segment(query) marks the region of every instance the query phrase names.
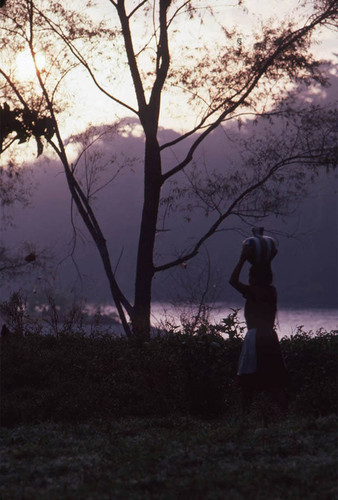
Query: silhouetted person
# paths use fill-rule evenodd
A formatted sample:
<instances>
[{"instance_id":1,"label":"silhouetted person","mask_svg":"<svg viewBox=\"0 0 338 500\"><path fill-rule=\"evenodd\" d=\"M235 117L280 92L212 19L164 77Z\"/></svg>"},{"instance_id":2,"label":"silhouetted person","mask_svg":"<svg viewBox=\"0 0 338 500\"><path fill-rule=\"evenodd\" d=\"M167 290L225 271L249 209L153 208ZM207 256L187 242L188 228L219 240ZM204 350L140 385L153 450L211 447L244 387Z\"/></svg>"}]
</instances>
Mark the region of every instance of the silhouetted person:
<instances>
[{"instance_id":1,"label":"silhouetted person","mask_svg":"<svg viewBox=\"0 0 338 500\"><path fill-rule=\"evenodd\" d=\"M249 284L245 284L240 281L240 274L245 261L250 258L250 249L244 245L240 258L233 271L229 283L246 298L245 308L245 318L247 325L247 332L243 344L238 366L238 380L243 392L243 409L248 412L255 389L261 389L269 392L276 401L283 412L287 411L287 401L285 392L286 378L286 371L282 356L278 338L274 328L277 306L277 289L271 284L273 280L270 261L267 261L252 265L249 272Z\"/></svg>"}]
</instances>

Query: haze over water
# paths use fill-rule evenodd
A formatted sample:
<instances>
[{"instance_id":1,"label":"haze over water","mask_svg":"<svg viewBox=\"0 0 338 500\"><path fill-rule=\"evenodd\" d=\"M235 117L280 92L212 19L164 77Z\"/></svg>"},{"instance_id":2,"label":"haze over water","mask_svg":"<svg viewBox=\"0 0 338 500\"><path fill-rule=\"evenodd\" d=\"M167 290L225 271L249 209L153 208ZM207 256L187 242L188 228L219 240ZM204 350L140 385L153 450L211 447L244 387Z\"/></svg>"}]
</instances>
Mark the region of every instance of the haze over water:
<instances>
[{"instance_id":1,"label":"haze over water","mask_svg":"<svg viewBox=\"0 0 338 500\"><path fill-rule=\"evenodd\" d=\"M310 332L316 332L321 329L328 331L338 331L338 312L336 308L282 308L278 309L276 325L277 331L279 338L296 334L298 328L301 326L303 331ZM192 306L189 304L172 304L168 302L157 302L152 304L152 325L161 329L170 326L180 327L182 318L191 319L197 310L197 306ZM208 316L210 324L218 324L232 312L239 309L238 318L245 328L244 311L244 304L228 303L221 302L211 306ZM114 317L116 318L116 310L113 306L101 304L100 309L101 314ZM88 309L89 315L94 314L98 307L88 304ZM120 326L115 324L110 328L116 333L120 333Z\"/></svg>"},{"instance_id":2,"label":"haze over water","mask_svg":"<svg viewBox=\"0 0 338 500\"><path fill-rule=\"evenodd\" d=\"M279 308L277 315L277 332L280 338L284 336L289 336L295 334L298 327L302 326L304 331L311 331L315 332L322 328L327 331L338 330L338 311L334 308L327 309L321 308L301 308L297 309L285 308ZM171 319L179 323L180 315L188 315L192 308L188 306L173 306L170 304L165 304L155 303L152 308L153 324L166 318ZM219 322L235 309L240 309L238 315L240 321L244 322L244 308L243 304L236 304L218 303L210 311L209 318L210 322L214 324Z\"/></svg>"}]
</instances>

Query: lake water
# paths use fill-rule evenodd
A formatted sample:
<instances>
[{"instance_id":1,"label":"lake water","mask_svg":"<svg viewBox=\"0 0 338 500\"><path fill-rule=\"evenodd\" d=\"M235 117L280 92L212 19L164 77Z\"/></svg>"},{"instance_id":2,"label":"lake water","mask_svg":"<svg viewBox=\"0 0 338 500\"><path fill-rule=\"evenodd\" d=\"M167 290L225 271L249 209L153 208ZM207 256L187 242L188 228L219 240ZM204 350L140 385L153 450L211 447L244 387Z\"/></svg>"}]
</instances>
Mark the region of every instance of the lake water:
<instances>
[{"instance_id":1,"label":"lake water","mask_svg":"<svg viewBox=\"0 0 338 500\"><path fill-rule=\"evenodd\" d=\"M337 309L301 309L279 308L277 319L277 332L280 338L284 336L289 336L297 332L297 327L302 326L305 331L311 331L315 332L322 328L328 331L334 330L338 330L338 313ZM152 321L154 326L167 318L173 324L179 325L181 316L191 317L193 312L192 308L188 306L175 307L167 303L155 303L152 307ZM212 323L218 323L232 312L231 309L240 309L238 316L240 320L244 322L244 312L243 305L222 303L213 305L209 313L209 321Z\"/></svg>"},{"instance_id":2,"label":"lake water","mask_svg":"<svg viewBox=\"0 0 338 500\"><path fill-rule=\"evenodd\" d=\"M302 326L304 331L308 332L310 331L315 332L322 328L327 331L338 330L338 313L337 309L321 309L317 308L298 309L284 308L280 307L278 311L277 322L277 331L279 338L286 336L290 336L296 333L298 327ZM168 325L180 327L182 318L191 319L196 313L196 306L186 305L173 305L169 303L153 303L151 320L153 327L161 329L168 328ZM245 326L243 304L227 303L219 303L209 307L208 320L211 324L215 324L219 323L231 313L233 309L239 309L238 316L239 321ZM123 330L122 325L111 324L111 320L117 317L115 308L111 305L100 304L99 309L102 317L108 320L102 324L103 329L113 332L118 335L123 334ZM98 310L98 304L87 304L84 310L91 319ZM88 323L89 331L91 328Z\"/></svg>"}]
</instances>

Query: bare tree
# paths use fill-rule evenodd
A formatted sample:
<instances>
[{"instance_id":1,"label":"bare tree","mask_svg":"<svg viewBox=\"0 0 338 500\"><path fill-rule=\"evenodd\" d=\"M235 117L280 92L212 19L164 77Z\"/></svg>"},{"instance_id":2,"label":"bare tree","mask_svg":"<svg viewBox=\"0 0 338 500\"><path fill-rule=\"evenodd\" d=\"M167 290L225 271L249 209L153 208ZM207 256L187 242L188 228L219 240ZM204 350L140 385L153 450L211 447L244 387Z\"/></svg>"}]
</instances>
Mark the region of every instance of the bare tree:
<instances>
[{"instance_id":1,"label":"bare tree","mask_svg":"<svg viewBox=\"0 0 338 500\"><path fill-rule=\"evenodd\" d=\"M107 0L108 14L97 22L100 11L92 1L65 7L59 0L17 0L0 9L1 51L7 57L26 48L33 63L35 75L34 84L18 80L10 64L2 63L0 69L3 99L15 109L22 109L31 118L30 131L40 125L40 154L43 140L50 145L61 161L73 201L98 249L109 283L111 292L126 333L142 339L149 337L152 285L155 274L186 262L197 254L202 245L218 230L230 215L241 217L258 217L281 210L288 195L280 196L278 186L289 179L288 186L294 186L296 176L300 183L305 171L314 171L325 163L328 167L333 164L332 131L331 117L319 140L313 141L314 121L299 123L306 116L300 111L295 115L281 106L287 87L291 88L295 83L316 81L325 85L325 79L310 49L313 38L321 28L332 29L337 16L337 3L333 0L316 0L300 6L281 22L274 20L261 24L253 37L245 39L214 12L212 3L206 8L197 0L169 0L143 1ZM104 235L90 199L77 176L77 170L70 160L62 130L65 112L70 113L69 89L77 84L69 79L67 90L62 92L63 86L74 68L89 79L106 98L137 118L144 134L144 194L137 255L134 299L130 303L118 284ZM244 175L228 167L225 160L223 175L214 173L208 176L207 184L188 170L200 146L213 131L227 122L236 121L246 116L270 116L274 113L293 120L292 131L298 130L291 147L277 137L273 147L266 147L258 141L250 159L248 154L245 159L250 167ZM165 262L155 262L154 255L160 208L165 186L183 172L187 175L189 189L183 188L199 203L211 210L213 217L208 230L197 236L195 244L172 260ZM174 99L180 92L196 118L193 125L178 137L163 144L159 138L160 111L164 112L163 99L170 99L171 109L179 109L183 101ZM181 31L198 20L202 23L204 15L214 19L220 30L219 43L208 48L208 40L200 40L198 48L188 46ZM129 102L123 100L115 90L115 80L126 66L129 72L125 82L134 92ZM185 154L174 154L175 162L169 165L162 162L165 151L185 148ZM45 67L39 67L38 54L42 49L47 59ZM15 135L8 134L6 140L15 140ZM323 110L311 110L321 116Z\"/></svg>"}]
</instances>

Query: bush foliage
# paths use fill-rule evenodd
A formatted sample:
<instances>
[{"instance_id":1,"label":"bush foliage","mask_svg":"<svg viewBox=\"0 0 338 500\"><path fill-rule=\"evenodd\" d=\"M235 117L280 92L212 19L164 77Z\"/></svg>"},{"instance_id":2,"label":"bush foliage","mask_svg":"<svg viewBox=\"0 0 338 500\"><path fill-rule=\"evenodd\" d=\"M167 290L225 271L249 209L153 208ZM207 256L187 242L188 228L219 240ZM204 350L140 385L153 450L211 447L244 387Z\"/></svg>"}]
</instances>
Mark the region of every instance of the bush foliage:
<instances>
[{"instance_id":1,"label":"bush foliage","mask_svg":"<svg viewBox=\"0 0 338 500\"><path fill-rule=\"evenodd\" d=\"M30 333L23 335L9 335L1 339L2 425L7 426L49 420L71 422L87 421L92 418L105 418L129 416L161 416L173 414L193 414L211 416L233 411L241 404L239 390L236 384L236 370L243 337L232 325L231 335L225 338L211 326L205 325L194 333L170 332L157 336L140 346L129 340L108 335L88 335L78 333L59 335L46 335ZM288 391L291 411L301 414L326 415L336 411L337 349L337 332L318 332L312 335L299 330L296 335L280 340L289 375Z\"/></svg>"}]
</instances>

